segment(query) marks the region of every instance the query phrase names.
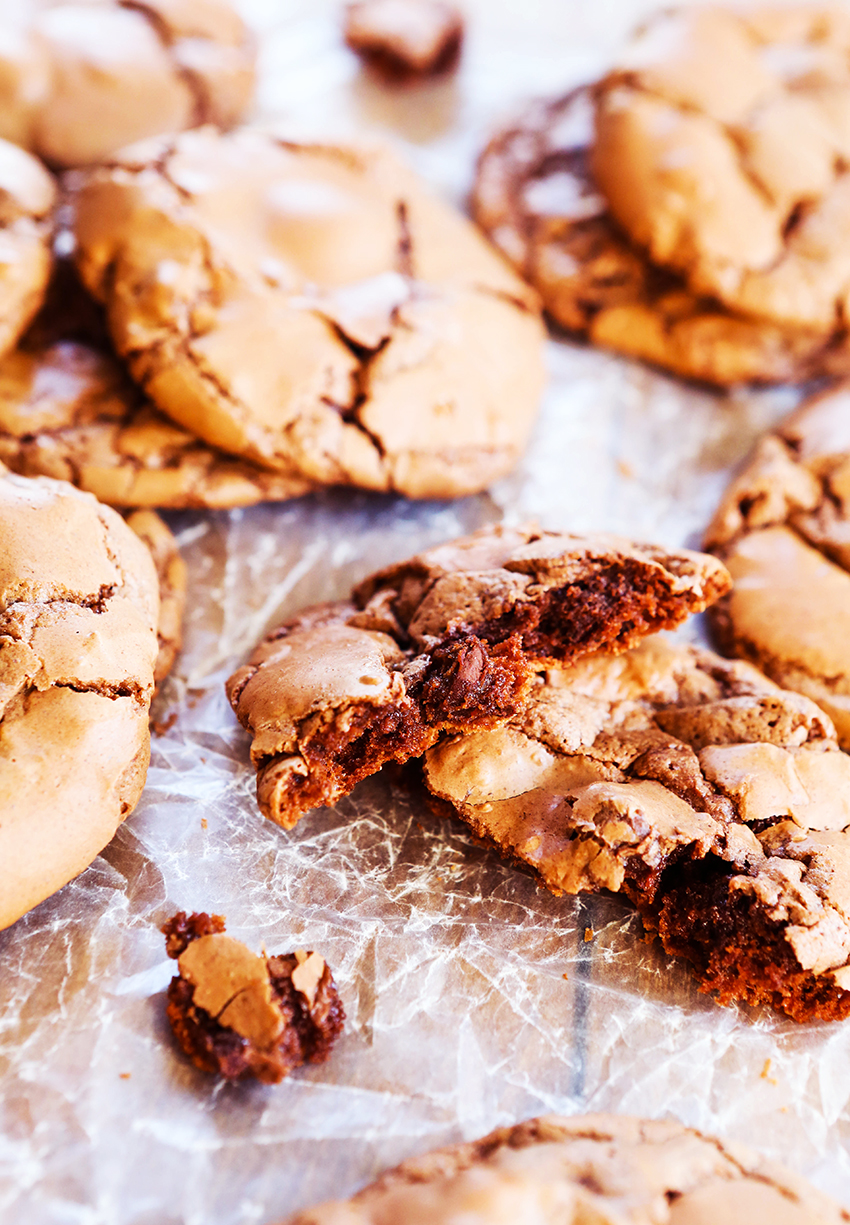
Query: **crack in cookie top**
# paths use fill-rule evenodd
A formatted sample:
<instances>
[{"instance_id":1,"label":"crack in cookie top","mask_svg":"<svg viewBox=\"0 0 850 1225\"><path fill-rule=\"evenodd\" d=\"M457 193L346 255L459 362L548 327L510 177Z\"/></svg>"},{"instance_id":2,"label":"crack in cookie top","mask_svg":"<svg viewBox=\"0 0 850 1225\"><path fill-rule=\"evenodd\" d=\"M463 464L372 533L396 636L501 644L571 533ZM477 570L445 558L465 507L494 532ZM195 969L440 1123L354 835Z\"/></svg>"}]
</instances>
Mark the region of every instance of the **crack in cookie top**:
<instances>
[{"instance_id":1,"label":"crack in cookie top","mask_svg":"<svg viewBox=\"0 0 850 1225\"><path fill-rule=\"evenodd\" d=\"M296 470L306 480L397 490L412 496L451 496L483 488L516 462L528 438L542 386L542 329L533 292L516 277L463 216L436 198L386 150L293 143L246 129L225 137L208 128L127 149L115 163L92 171L76 196L77 261L88 288L107 305L110 328L119 352L158 407L206 442L274 469Z\"/></svg>"},{"instance_id":2,"label":"crack in cookie top","mask_svg":"<svg viewBox=\"0 0 850 1225\"><path fill-rule=\"evenodd\" d=\"M617 221L656 264L680 271L694 291L712 295L734 310L759 318L826 334L844 321L850 284L850 14L838 7L795 6L739 10L705 7L668 12L650 23L624 58L596 89L596 135L592 156L594 174Z\"/></svg>"}]
</instances>

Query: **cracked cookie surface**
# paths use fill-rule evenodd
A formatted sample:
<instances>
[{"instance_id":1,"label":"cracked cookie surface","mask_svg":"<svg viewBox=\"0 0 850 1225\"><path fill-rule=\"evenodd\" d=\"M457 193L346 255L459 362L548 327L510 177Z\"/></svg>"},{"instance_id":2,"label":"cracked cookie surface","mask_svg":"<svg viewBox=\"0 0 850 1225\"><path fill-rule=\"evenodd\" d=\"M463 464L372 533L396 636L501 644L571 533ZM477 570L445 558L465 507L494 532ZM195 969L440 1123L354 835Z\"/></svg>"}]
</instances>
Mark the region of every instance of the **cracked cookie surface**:
<instances>
[{"instance_id":1,"label":"cracked cookie surface","mask_svg":"<svg viewBox=\"0 0 850 1225\"><path fill-rule=\"evenodd\" d=\"M259 805L264 814L288 829L310 808L334 802L388 761L404 762L422 754L445 728L495 727L511 718L522 705L536 669L559 665L605 646L622 651L656 629L673 627L726 591L729 577L723 567L699 553L666 550L607 535L587 536L496 526L427 551L365 579L354 590L351 601L313 607L275 629L226 683L229 697L240 721L251 733Z\"/></svg>"},{"instance_id":2,"label":"cracked cookie surface","mask_svg":"<svg viewBox=\"0 0 850 1225\"><path fill-rule=\"evenodd\" d=\"M21 475L62 478L115 507L175 509L198 507L220 509L299 497L316 487L297 473L274 472L210 447L158 411L130 379L107 347L85 338L44 338L39 333L0 360L0 462Z\"/></svg>"},{"instance_id":3,"label":"cracked cookie surface","mask_svg":"<svg viewBox=\"0 0 850 1225\"><path fill-rule=\"evenodd\" d=\"M480 158L471 203L476 220L522 275L536 288L550 317L563 328L598 345L654 364L681 376L724 386L742 382L800 381L820 375L845 373L850 367L850 346L841 327L826 337L801 329L749 318L689 289L682 276L656 267L616 222L592 172L593 115L592 88L586 87L530 108L522 118L493 138Z\"/></svg>"},{"instance_id":4,"label":"cracked cookie surface","mask_svg":"<svg viewBox=\"0 0 850 1225\"><path fill-rule=\"evenodd\" d=\"M0 59L0 135L32 150L53 166L66 167L99 162L125 145L145 137L207 123L229 128L244 116L253 95L255 50L251 36L236 10L225 0L105 0L99 3L32 5L36 11L27 25L4 29Z\"/></svg>"},{"instance_id":5,"label":"cracked cookie surface","mask_svg":"<svg viewBox=\"0 0 850 1225\"><path fill-rule=\"evenodd\" d=\"M386 1222L426 1221L439 1225L462 1220L467 1225L507 1225L518 1220L550 1225L700 1225L713 1220L728 1225L835 1225L850 1221L850 1215L806 1181L738 1144L726 1143L675 1122L600 1114L568 1117L546 1115L492 1132L483 1138L410 1158L346 1201L328 1203L287 1218L287 1225L380 1225Z\"/></svg>"},{"instance_id":6,"label":"cracked cookie surface","mask_svg":"<svg viewBox=\"0 0 850 1225\"><path fill-rule=\"evenodd\" d=\"M694 292L710 295L739 313L826 337L845 330L850 274L850 17L841 7L799 5L742 10L702 7L667 13L650 22L614 70L596 88L595 139L591 158L594 175L620 225L657 265L679 271Z\"/></svg>"},{"instance_id":7,"label":"cracked cookie surface","mask_svg":"<svg viewBox=\"0 0 850 1225\"><path fill-rule=\"evenodd\" d=\"M732 481L705 536L706 547L725 560L736 583L711 614L712 626L722 650L754 662L779 683L809 695L831 715L843 747L850 748L850 454L850 391L845 385L812 398L762 438L741 473Z\"/></svg>"},{"instance_id":8,"label":"cracked cookie surface","mask_svg":"<svg viewBox=\"0 0 850 1225\"><path fill-rule=\"evenodd\" d=\"M624 655L598 654L536 679L523 710L503 728L445 738L426 753L424 769L428 790L509 857L525 864L555 893L619 891L636 904L648 928L658 931L666 949L693 962L702 989L716 992L720 1000L771 1004L799 1020L850 1016L850 757L839 749L831 720L808 697L781 689L748 664L653 637Z\"/></svg>"},{"instance_id":9,"label":"cracked cookie surface","mask_svg":"<svg viewBox=\"0 0 850 1225\"><path fill-rule=\"evenodd\" d=\"M167 1015L178 1043L197 1067L230 1080L251 1076L264 1083L278 1083L303 1063L324 1063L343 1028L345 1013L330 969L318 952L302 950L287 955L258 956L241 942L225 934L225 922L221 916L197 912L190 915L180 911L163 925L168 955L178 961L179 974L169 983Z\"/></svg>"},{"instance_id":10,"label":"cracked cookie surface","mask_svg":"<svg viewBox=\"0 0 850 1225\"><path fill-rule=\"evenodd\" d=\"M419 179L385 150L298 144L247 130L226 136L204 129L125 150L118 162L91 172L75 198L78 265L87 288L106 305L112 338L135 378L162 411L210 444L276 471L296 472L306 481L399 491L413 497L452 496L482 489L516 462L526 443L542 387L542 329L534 295L460 214L431 195Z\"/></svg>"},{"instance_id":11,"label":"cracked cookie surface","mask_svg":"<svg viewBox=\"0 0 850 1225\"><path fill-rule=\"evenodd\" d=\"M149 550L115 512L63 482L18 477L3 470L0 480L0 806L0 860L3 866L3 887L0 893L0 926L4 928L83 870L106 844L136 803L144 784L150 749L148 711L153 693L159 609L158 579Z\"/></svg>"}]
</instances>

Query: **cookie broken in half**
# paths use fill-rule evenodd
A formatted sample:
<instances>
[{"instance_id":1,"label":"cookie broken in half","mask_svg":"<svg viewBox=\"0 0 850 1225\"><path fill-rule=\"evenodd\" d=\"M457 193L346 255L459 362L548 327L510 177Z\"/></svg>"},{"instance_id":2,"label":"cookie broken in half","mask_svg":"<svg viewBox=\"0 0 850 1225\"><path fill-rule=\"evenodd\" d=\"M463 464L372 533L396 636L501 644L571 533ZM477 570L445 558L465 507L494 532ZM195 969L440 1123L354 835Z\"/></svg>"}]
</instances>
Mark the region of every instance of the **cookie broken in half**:
<instances>
[{"instance_id":1,"label":"cookie broken in half","mask_svg":"<svg viewBox=\"0 0 850 1225\"><path fill-rule=\"evenodd\" d=\"M685 550L666 550L608 535L578 536L535 529L495 526L432 549L368 577L355 588L350 601L311 607L274 630L227 682L227 693L241 723L252 733L252 759L258 770L257 795L262 813L288 829L312 807L333 803L388 761L403 762L421 755L444 729L495 727L512 718L522 707L536 670L563 664L604 647L621 652L655 629L671 628L717 599L729 586L725 568L714 559Z\"/></svg>"},{"instance_id":2,"label":"cookie broken in half","mask_svg":"<svg viewBox=\"0 0 850 1225\"><path fill-rule=\"evenodd\" d=\"M721 1000L771 1004L799 1021L850 1016L850 759L839 747L829 718L808 697L781 689L745 662L725 660L711 652L651 638L623 655L602 652L536 678L523 710L503 727L444 737L425 754L424 777L431 794L509 857L526 865L555 893L612 891L635 903L648 929L658 932L666 950L692 962L701 986Z\"/></svg>"}]
</instances>

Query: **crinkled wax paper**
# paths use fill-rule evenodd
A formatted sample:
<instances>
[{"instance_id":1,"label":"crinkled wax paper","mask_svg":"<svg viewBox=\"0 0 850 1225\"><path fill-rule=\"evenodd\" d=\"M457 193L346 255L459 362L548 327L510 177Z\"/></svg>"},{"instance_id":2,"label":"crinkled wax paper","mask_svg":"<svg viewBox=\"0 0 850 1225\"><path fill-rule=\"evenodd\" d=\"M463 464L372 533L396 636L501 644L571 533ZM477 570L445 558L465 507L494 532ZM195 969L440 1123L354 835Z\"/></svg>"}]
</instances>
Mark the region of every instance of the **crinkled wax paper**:
<instances>
[{"instance_id":1,"label":"crinkled wax paper","mask_svg":"<svg viewBox=\"0 0 850 1225\"><path fill-rule=\"evenodd\" d=\"M734 464L794 400L788 391L718 398L611 356L552 340L548 353L551 382L528 454L518 470L488 494L445 505L338 491L276 507L172 516L191 578L185 649L155 711L161 725L142 802L105 852L81 877L0 936L0 1220L35 1225L264 1225L317 1200L347 1193L403 1157L544 1111L617 1110L678 1119L763 1149L850 1204L850 1024L799 1026L769 1012L720 1007L698 992L687 970L647 943L628 907L613 899L556 899L472 841L459 823L442 822L391 777L369 779L335 810L318 810L288 834L258 816L247 742L225 700L222 682L274 620L308 602L340 596L368 570L493 520L538 517L545 525L621 531L671 544L696 543ZM467 0L469 38L458 78L404 92L389 92L365 77L339 40L339 9L319 0L257 0L247 12L262 33L261 114L300 133L376 131L394 140L428 178L460 201L469 184L475 154L496 124L533 94L558 91L601 70L646 6L612 0ZM233 935L270 952L316 947L332 966L349 1014L346 1031L327 1065L303 1069L279 1086L223 1085L195 1070L175 1049L164 1017L165 989L172 973L158 926L178 908L223 912Z\"/></svg>"}]
</instances>

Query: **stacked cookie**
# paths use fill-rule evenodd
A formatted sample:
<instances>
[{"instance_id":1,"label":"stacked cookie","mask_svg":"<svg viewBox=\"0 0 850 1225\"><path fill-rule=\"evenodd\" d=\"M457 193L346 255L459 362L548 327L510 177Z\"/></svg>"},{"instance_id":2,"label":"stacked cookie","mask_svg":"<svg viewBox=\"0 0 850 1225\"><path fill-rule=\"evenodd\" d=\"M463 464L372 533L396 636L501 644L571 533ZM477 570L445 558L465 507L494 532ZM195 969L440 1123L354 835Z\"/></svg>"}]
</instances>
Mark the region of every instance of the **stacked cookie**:
<instances>
[{"instance_id":1,"label":"stacked cookie","mask_svg":"<svg viewBox=\"0 0 850 1225\"><path fill-rule=\"evenodd\" d=\"M850 23L842 9L800 6L743 11L696 7L665 14L652 21L619 65L598 83L536 107L493 140L481 158L473 200L475 217L518 269L538 288L551 318L571 332L683 376L722 385L745 381L795 381L847 371L850 357L844 318L850 282L847 235L850 230L850 182L846 173L850 104Z\"/></svg>"}]
</instances>

